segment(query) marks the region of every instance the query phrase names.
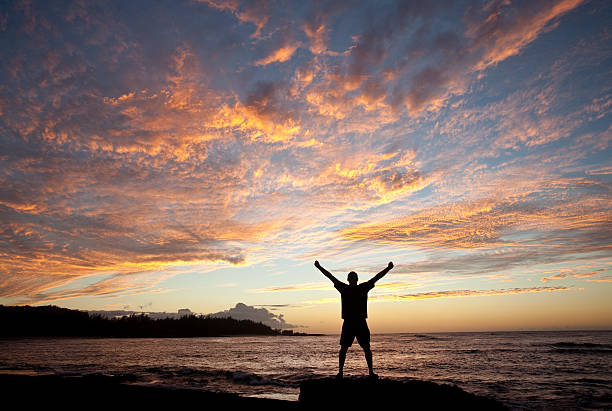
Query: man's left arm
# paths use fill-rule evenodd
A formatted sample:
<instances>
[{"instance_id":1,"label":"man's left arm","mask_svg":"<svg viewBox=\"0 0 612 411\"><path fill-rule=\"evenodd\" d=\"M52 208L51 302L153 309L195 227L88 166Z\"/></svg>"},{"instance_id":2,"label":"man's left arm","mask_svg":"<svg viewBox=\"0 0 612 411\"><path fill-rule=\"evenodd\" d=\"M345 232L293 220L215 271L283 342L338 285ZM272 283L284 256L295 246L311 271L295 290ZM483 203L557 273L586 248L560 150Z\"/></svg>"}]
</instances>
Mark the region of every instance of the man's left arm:
<instances>
[{"instance_id":1,"label":"man's left arm","mask_svg":"<svg viewBox=\"0 0 612 411\"><path fill-rule=\"evenodd\" d=\"M372 285L387 274L394 266L392 262L389 262L387 267L380 272L371 279L369 281Z\"/></svg>"}]
</instances>

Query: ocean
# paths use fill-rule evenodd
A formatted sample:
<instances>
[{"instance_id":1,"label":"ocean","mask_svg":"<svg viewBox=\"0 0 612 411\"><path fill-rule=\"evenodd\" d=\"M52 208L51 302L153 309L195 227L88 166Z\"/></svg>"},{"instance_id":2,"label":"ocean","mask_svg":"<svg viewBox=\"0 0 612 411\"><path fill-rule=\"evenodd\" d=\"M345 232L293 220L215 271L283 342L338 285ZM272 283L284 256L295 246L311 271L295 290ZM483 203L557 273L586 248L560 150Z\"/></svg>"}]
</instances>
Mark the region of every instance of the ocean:
<instances>
[{"instance_id":1,"label":"ocean","mask_svg":"<svg viewBox=\"0 0 612 411\"><path fill-rule=\"evenodd\" d=\"M319 336L257 336L206 338L83 339L79 338L0 339L0 373L75 375L99 374L122 377L129 384L153 385L235 393L240 395L291 400L297 400L300 380L336 375L338 364L339 335ZM396 379L415 379L454 384L471 393L495 398L512 409L612 409L612 331L556 331L552 332L499 332L411 334L378 334L371 336L375 370L381 377ZM345 376L367 375L367 368L361 348L355 343L348 353L345 368Z\"/></svg>"}]
</instances>

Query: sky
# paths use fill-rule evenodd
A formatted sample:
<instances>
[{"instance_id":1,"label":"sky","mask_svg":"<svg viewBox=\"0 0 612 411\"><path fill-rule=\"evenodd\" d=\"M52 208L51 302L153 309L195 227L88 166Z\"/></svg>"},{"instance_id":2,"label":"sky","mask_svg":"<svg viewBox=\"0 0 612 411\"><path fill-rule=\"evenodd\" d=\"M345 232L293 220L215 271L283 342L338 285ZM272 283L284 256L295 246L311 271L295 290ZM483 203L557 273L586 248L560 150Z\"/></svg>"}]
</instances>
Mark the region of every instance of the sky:
<instances>
[{"instance_id":1,"label":"sky","mask_svg":"<svg viewBox=\"0 0 612 411\"><path fill-rule=\"evenodd\" d=\"M198 313L224 312L239 304L265 310L308 332L340 332L340 295L312 264L316 260L342 280L353 269L364 282L392 261L396 266L369 294L368 322L373 333L545 329L611 329L612 317L612 2L594 0L466 1L249 1L235 0L111 1L23 1L1 1L0 7L0 304L56 305L87 310L141 309L174 312L183 307Z\"/></svg>"}]
</instances>

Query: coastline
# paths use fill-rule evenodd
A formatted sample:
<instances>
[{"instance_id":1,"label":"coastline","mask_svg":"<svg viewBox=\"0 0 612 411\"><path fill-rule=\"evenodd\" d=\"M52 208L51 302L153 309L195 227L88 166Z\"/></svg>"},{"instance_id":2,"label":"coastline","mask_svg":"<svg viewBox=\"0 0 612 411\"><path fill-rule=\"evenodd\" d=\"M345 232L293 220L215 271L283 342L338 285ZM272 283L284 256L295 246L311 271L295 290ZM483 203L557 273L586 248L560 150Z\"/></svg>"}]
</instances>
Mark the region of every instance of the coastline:
<instances>
[{"instance_id":1,"label":"coastline","mask_svg":"<svg viewBox=\"0 0 612 411\"><path fill-rule=\"evenodd\" d=\"M61 407L65 409L82 409L89 405L125 409L137 407L174 407L178 404L197 404L204 407L220 407L257 409L261 407L267 410L315 410L348 406L387 405L445 408L449 406L483 410L505 410L505 406L496 400L467 393L458 387L417 380L403 382L385 379L372 381L367 378L349 378L339 381L332 378L309 379L300 384L300 401L240 396L235 394L157 385L140 385L130 384L130 379L96 374L83 376L35 375L0 373L0 384L3 388L4 400L10 403L23 404L31 407Z\"/></svg>"},{"instance_id":2,"label":"coastline","mask_svg":"<svg viewBox=\"0 0 612 411\"><path fill-rule=\"evenodd\" d=\"M66 409L83 409L91 405L97 408L122 409L145 407L154 409L175 407L179 404L197 404L206 408L220 406L235 410L239 407L261 407L267 410L286 410L299 409L299 402L253 397L243 397L233 394L163 386L148 386L128 384L123 378L98 375L75 377L52 375L42 375L38 376L0 373L0 384L5 402L25 405L29 408L57 406Z\"/></svg>"},{"instance_id":3,"label":"coastline","mask_svg":"<svg viewBox=\"0 0 612 411\"><path fill-rule=\"evenodd\" d=\"M209 339L220 338L249 337L264 337L277 338L300 337L318 337L327 336L331 334L314 334L301 333L299 334L230 334L217 335L195 336L115 336L93 335L85 335L81 336L77 335L18 335L0 336L0 341L4 340L8 341L13 340L42 340L49 339L74 340L85 339L89 340L102 339L114 339L118 340L137 339L187 339L211 338Z\"/></svg>"}]
</instances>

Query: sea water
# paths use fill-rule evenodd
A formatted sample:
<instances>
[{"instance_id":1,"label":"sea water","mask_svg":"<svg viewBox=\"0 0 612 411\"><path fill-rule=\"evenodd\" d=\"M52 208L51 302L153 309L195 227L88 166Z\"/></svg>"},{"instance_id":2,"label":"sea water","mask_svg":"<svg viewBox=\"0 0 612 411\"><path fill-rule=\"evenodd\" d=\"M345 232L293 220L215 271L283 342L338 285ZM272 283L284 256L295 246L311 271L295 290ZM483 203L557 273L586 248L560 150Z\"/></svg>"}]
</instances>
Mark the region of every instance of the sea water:
<instances>
[{"instance_id":1,"label":"sea water","mask_svg":"<svg viewBox=\"0 0 612 411\"><path fill-rule=\"evenodd\" d=\"M241 395L296 400L299 393L299 382L305 379L336 375L338 365L338 335L320 336L256 336L209 338L136 338L116 339L44 338L0 340L0 373L79 375L99 374L123 377L128 383L197 389L236 393ZM566 331L562 332L501 332L479 333L389 334L378 334L371 336L375 370L381 377L397 379L417 379L456 385L469 392L495 398L514 409L532 409L537 408L560 409L583 408L612 409L612 331ZM367 368L361 348L356 343L348 352L344 375L367 375Z\"/></svg>"}]
</instances>

